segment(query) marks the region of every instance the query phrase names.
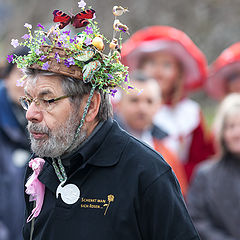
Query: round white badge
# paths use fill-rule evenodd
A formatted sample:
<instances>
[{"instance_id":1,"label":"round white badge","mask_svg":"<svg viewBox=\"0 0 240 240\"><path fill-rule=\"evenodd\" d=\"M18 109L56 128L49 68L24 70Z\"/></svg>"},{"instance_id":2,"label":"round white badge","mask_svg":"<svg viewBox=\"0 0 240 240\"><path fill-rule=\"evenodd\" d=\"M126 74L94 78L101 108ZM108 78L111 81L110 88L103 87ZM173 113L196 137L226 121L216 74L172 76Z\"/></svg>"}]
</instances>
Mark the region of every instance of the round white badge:
<instances>
[{"instance_id":1,"label":"round white badge","mask_svg":"<svg viewBox=\"0 0 240 240\"><path fill-rule=\"evenodd\" d=\"M56 198L58 198L59 194L60 194L63 201L64 202L67 204L73 204L77 202L80 197L80 191L78 187L74 184L68 184L64 186L63 186L66 181L66 180L62 182L61 182L57 188L56 194Z\"/></svg>"}]
</instances>

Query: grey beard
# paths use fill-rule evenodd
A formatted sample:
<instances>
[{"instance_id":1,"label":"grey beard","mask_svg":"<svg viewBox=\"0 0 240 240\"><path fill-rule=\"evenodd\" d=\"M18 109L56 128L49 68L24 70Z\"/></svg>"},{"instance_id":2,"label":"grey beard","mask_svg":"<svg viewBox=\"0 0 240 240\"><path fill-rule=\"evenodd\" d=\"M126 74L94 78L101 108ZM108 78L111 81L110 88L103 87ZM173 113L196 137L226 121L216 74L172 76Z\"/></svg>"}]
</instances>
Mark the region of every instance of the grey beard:
<instances>
[{"instance_id":1,"label":"grey beard","mask_svg":"<svg viewBox=\"0 0 240 240\"><path fill-rule=\"evenodd\" d=\"M64 125L60 125L56 130L51 130L46 126L44 126L40 123L36 123L28 122L28 131L33 131L47 134L48 139L42 140L38 140L34 139L30 133L31 147L32 151L40 157L47 157L56 158L68 152L70 152L82 143L86 139L87 135L87 130L82 127L78 138L74 141L75 134L79 124L79 116L76 114L72 114L69 118Z\"/></svg>"}]
</instances>

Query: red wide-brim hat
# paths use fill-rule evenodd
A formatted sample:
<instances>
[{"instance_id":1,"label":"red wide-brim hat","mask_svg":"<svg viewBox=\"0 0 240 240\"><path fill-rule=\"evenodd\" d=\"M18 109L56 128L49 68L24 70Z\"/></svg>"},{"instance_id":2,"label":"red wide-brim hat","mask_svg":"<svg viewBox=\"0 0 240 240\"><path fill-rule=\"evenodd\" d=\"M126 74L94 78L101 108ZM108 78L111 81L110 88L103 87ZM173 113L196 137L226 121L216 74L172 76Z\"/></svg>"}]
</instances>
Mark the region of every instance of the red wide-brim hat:
<instances>
[{"instance_id":1,"label":"red wide-brim hat","mask_svg":"<svg viewBox=\"0 0 240 240\"><path fill-rule=\"evenodd\" d=\"M129 67L130 72L136 69L138 66L139 61L142 54L146 54L158 51L166 51L172 53L181 63L184 69L185 76L184 79L184 89L188 91L194 90L203 86L205 82L207 74L207 63L206 59L204 55L201 51L185 33L175 28L167 26L151 26L138 31L127 41L123 45L121 51L122 58L122 62Z\"/></svg>"},{"instance_id":2,"label":"red wide-brim hat","mask_svg":"<svg viewBox=\"0 0 240 240\"><path fill-rule=\"evenodd\" d=\"M240 42L237 42L224 50L215 61L211 65L209 69L209 76L206 82L206 90L209 95L214 98L218 100L222 99L227 93L226 85L227 77L233 73L236 72L240 72Z\"/></svg>"}]
</instances>

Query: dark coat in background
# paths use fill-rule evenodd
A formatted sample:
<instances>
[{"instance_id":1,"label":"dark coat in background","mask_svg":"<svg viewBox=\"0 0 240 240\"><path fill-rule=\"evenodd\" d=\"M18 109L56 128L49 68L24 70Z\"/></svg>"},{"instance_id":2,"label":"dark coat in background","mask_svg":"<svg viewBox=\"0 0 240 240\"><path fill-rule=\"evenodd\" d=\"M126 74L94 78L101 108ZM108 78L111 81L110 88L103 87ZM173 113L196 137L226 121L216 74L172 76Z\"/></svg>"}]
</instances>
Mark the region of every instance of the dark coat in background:
<instances>
[{"instance_id":1,"label":"dark coat in background","mask_svg":"<svg viewBox=\"0 0 240 240\"><path fill-rule=\"evenodd\" d=\"M239 225L240 221L240 166L240 159L228 154L218 161L214 160L206 161L199 166L194 177L187 196L187 203L190 214L202 240L236 240L240 239L240 229Z\"/></svg>"},{"instance_id":2,"label":"dark coat in background","mask_svg":"<svg viewBox=\"0 0 240 240\"><path fill-rule=\"evenodd\" d=\"M3 83L1 83L0 86L0 240L18 240L22 239L22 230L24 215L24 202L23 185L25 166L30 154L28 151L29 150L29 146L27 134L25 127L20 124L19 120L24 122L23 118L24 116L19 107L14 104L10 101ZM16 116L20 117L18 120Z\"/></svg>"}]
</instances>

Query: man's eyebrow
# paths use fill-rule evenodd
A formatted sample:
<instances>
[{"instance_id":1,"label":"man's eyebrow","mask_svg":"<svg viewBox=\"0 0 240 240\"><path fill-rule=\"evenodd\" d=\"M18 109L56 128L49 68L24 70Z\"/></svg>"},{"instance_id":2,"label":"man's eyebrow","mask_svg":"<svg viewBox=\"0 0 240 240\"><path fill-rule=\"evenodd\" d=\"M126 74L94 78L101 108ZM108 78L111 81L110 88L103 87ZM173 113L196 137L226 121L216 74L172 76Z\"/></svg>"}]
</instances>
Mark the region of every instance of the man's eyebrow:
<instances>
[{"instance_id":1,"label":"man's eyebrow","mask_svg":"<svg viewBox=\"0 0 240 240\"><path fill-rule=\"evenodd\" d=\"M52 94L53 96L53 92L51 90L47 89L44 89L40 91L38 95L38 97L43 97L47 95L51 95ZM31 96L25 88L24 91L27 96Z\"/></svg>"},{"instance_id":2,"label":"man's eyebrow","mask_svg":"<svg viewBox=\"0 0 240 240\"><path fill-rule=\"evenodd\" d=\"M52 94L53 96L53 92L48 89L44 89L40 91L38 95L40 97L42 97L46 95L51 95Z\"/></svg>"}]
</instances>

